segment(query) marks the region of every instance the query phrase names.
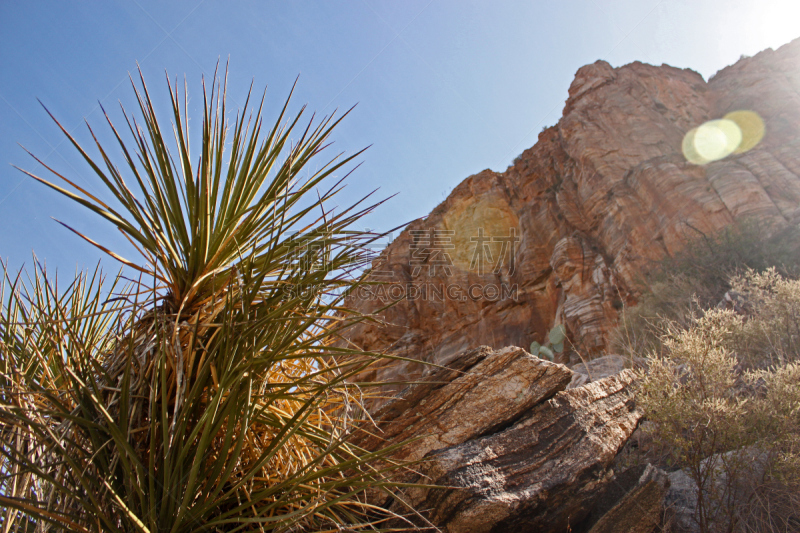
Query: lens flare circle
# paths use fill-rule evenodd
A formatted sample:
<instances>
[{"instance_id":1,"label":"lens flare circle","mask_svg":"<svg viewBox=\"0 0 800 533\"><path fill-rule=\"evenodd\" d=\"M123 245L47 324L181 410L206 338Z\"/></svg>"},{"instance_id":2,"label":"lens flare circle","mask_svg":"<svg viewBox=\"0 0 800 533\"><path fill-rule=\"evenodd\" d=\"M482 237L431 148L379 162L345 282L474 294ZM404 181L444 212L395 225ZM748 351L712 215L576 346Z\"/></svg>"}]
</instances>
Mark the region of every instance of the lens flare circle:
<instances>
[{"instance_id":1,"label":"lens flare circle","mask_svg":"<svg viewBox=\"0 0 800 533\"><path fill-rule=\"evenodd\" d=\"M714 161L719 160L733 153L738 147L742 140L742 132L736 122L726 119L718 119L706 122L698 128L694 138L694 146L698 154L702 157L710 161Z\"/></svg>"},{"instance_id":2,"label":"lens flare circle","mask_svg":"<svg viewBox=\"0 0 800 533\"><path fill-rule=\"evenodd\" d=\"M763 139L765 132L765 125L763 120L758 113L748 110L737 110L724 115L724 119L730 120L736 123L740 128L742 135L742 140L734 153L743 153L748 151L755 147Z\"/></svg>"},{"instance_id":3,"label":"lens flare circle","mask_svg":"<svg viewBox=\"0 0 800 533\"><path fill-rule=\"evenodd\" d=\"M686 133L682 143L682 151L688 162L698 165L704 165L724 158L732 154L739 154L749 151L759 144L765 135L765 125L763 120L756 112L748 110L739 110L728 113L721 119L710 120Z\"/></svg>"},{"instance_id":4,"label":"lens flare circle","mask_svg":"<svg viewBox=\"0 0 800 533\"><path fill-rule=\"evenodd\" d=\"M695 139L698 128L694 128L685 134L682 144L682 151L686 160L695 165L704 165L710 163L711 161L701 156L695 148Z\"/></svg>"}]
</instances>

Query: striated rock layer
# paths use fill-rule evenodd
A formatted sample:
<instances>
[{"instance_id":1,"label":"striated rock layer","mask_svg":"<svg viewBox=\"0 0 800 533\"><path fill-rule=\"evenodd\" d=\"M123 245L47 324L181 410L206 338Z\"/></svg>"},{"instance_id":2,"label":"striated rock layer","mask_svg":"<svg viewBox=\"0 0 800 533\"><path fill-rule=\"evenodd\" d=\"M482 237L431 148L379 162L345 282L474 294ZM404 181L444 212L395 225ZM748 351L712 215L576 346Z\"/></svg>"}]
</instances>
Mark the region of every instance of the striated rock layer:
<instances>
[{"instance_id":1,"label":"striated rock layer","mask_svg":"<svg viewBox=\"0 0 800 533\"><path fill-rule=\"evenodd\" d=\"M540 532L585 531L596 525L598 531L616 531L609 526L616 522L658 525L665 491L660 472L629 471L615 473L612 462L638 425L642 413L636 408L633 396L634 373L628 369L577 388L564 390L575 374L566 366L542 360L514 346L495 351L485 346L460 354L448 368L438 368L373 411L373 423L364 422L354 433L351 442L369 450L392 446L392 454L382 465L390 469L398 460L411 463L411 467L392 472L396 481L410 483L392 496L380 490L368 491L370 501L403 515L386 526L449 533L536 531Z\"/></svg>"},{"instance_id":2,"label":"striated rock layer","mask_svg":"<svg viewBox=\"0 0 800 533\"><path fill-rule=\"evenodd\" d=\"M419 466L421 481L435 485L408 488L403 499L422 513L429 522L447 533L509 532L528 531L554 532L567 531L580 525L594 509L599 496L612 481L614 472L609 468L618 451L634 431L641 415L635 408L631 388L633 372L627 371L578 388L562 392L530 409L524 417L507 429L430 452ZM620 517L631 513L618 510Z\"/></svg>"},{"instance_id":3,"label":"striated rock layer","mask_svg":"<svg viewBox=\"0 0 800 533\"><path fill-rule=\"evenodd\" d=\"M486 170L464 180L428 217L410 224L372 265L375 278L389 282L394 291L380 286L354 293L348 305L371 313L396 300L397 304L380 313L386 324L362 323L349 332L349 340L368 350L386 351L447 366L460 352L483 344L496 348L542 342L553 324L565 323L570 339L585 358L605 352L622 303L634 303L638 277L656 260L679 250L689 236L712 234L738 220L753 216L776 227L796 223L800 215L800 48L799 39L775 51L768 50L723 69L708 82L691 70L634 63L615 69L603 60L581 68L572 83L561 120L540 134L536 145L522 153L508 170L502 173ZM685 133L702 123L740 109L756 111L766 123L766 135L756 148L701 167L685 161L680 148ZM375 379L412 379L426 373L422 365L406 362L374 370Z\"/></svg>"},{"instance_id":4,"label":"striated rock layer","mask_svg":"<svg viewBox=\"0 0 800 533\"><path fill-rule=\"evenodd\" d=\"M456 363L445 369L438 369L424 380L411 385L379 409L374 409L373 419L379 422L378 431L359 434L353 442L367 449L376 449L387 443L393 444L416 438L414 445L401 448L392 458L410 461L419 460L431 451L459 444L476 437L494 432L518 419L535 405L564 389L574 374L564 366L544 361L517 347L510 347L496 351L484 346L460 355Z\"/></svg>"}]
</instances>

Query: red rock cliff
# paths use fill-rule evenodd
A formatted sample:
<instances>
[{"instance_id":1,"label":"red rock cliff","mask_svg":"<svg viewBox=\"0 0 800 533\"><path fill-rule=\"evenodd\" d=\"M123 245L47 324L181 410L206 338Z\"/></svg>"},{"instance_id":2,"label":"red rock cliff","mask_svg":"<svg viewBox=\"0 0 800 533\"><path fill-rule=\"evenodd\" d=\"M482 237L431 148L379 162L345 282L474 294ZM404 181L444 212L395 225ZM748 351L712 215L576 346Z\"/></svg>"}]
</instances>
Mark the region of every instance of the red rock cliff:
<instances>
[{"instance_id":1,"label":"red rock cliff","mask_svg":"<svg viewBox=\"0 0 800 533\"><path fill-rule=\"evenodd\" d=\"M578 69L559 123L541 132L537 144L521 154L503 174L486 170L465 179L429 216L408 226L372 265L374 274L392 284L371 294L361 291L349 304L369 313L398 298L400 303L380 313L387 325L361 324L349 332L349 339L367 350L386 350L444 365L463 350L481 345L528 347L533 340L541 341L553 324L565 323L569 337L586 357L605 351L622 303L635 301L635 281L655 260L679 250L690 234L711 234L737 220L754 216L778 226L797 223L800 211L800 39L775 51L767 50L720 71L708 82L691 70L634 63L615 69L602 60ZM756 111L765 121L766 134L755 149L702 166L688 163L680 150L684 136L691 128L739 109ZM421 371L417 364L403 364L379 375L386 378L401 372L405 380Z\"/></svg>"}]
</instances>

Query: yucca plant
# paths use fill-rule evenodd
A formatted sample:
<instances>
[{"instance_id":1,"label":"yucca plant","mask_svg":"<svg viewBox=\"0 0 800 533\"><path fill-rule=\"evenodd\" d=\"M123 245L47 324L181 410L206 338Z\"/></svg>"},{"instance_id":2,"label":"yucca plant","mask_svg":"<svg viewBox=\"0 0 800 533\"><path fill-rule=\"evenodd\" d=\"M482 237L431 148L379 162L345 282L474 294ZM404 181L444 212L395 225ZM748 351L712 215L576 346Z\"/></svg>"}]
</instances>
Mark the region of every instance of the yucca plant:
<instances>
[{"instance_id":1,"label":"yucca plant","mask_svg":"<svg viewBox=\"0 0 800 533\"><path fill-rule=\"evenodd\" d=\"M0 497L3 531L159 532L378 529L388 513L372 507L364 496L366 489L393 490L388 471L399 466L391 461L374 462L392 450L366 451L347 442L353 428L361 422L363 388L352 378L377 356L335 346L337 332L360 318L340 308L341 294L356 282L348 273L369 258L361 240L371 238L350 228L375 206L330 209L330 200L341 188L341 179L321 192L317 191L356 156L327 159L310 170L341 118L328 117L300 126L303 110L287 119L288 99L271 127L263 126L263 95L254 113L249 112L250 96L231 126L226 107L226 82L213 81L209 92L203 84L204 112L199 155L190 153L186 95L168 81L172 107L170 138L158 116L140 72L140 88L133 82L141 118L124 117L134 145L127 143L105 115L122 152L123 172L93 134L99 156L92 157L58 124L114 200L105 202L47 166L57 180L27 175L87 208L117 227L139 253L129 259L73 230L126 266L109 282L99 269L80 275L64 290L38 261L27 275L5 272L0 313Z\"/></svg>"}]
</instances>

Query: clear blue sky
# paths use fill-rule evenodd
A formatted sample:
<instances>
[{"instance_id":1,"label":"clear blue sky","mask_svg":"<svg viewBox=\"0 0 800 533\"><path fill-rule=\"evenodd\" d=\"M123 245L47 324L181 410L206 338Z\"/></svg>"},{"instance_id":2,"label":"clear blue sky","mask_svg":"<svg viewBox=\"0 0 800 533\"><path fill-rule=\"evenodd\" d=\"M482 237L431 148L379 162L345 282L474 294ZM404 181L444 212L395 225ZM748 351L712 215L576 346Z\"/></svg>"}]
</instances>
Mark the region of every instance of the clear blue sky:
<instances>
[{"instance_id":1,"label":"clear blue sky","mask_svg":"<svg viewBox=\"0 0 800 533\"><path fill-rule=\"evenodd\" d=\"M384 230L428 213L462 178L486 168L503 171L522 150L534 144L541 129L557 122L575 70L600 58L617 67L635 60L691 68L707 77L742 56L782 45L800 35L800 3L796 0L657 0L520 1L414 0L291 1L153 0L65 2L3 0L0 9L0 257L9 260L12 271L31 258L31 251L61 271L92 266L101 254L50 219L64 220L105 242L120 243L117 232L9 166L44 172L17 144L22 144L49 164L96 192L97 183L37 102L38 97L82 143L89 140L83 119L97 126L106 140L98 100L118 119L117 101L133 108L129 76L139 62L152 92L165 97L164 71L187 79L193 109L198 110L201 73L210 77L218 58L230 58L229 90L234 104L240 103L252 78L258 88L268 84L273 107L282 101L298 73L301 81L294 102L323 113L359 105L334 136L337 148L350 153L372 143L349 183L350 198L378 186L383 196L401 193L363 224Z\"/></svg>"}]
</instances>

